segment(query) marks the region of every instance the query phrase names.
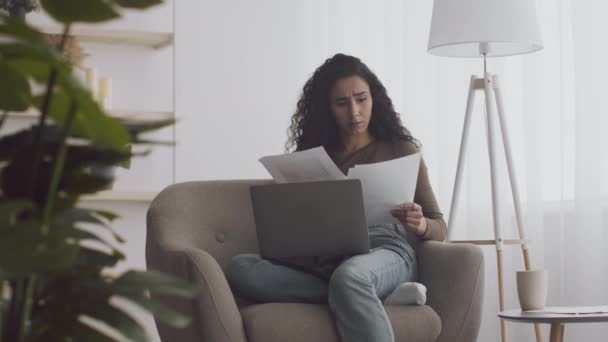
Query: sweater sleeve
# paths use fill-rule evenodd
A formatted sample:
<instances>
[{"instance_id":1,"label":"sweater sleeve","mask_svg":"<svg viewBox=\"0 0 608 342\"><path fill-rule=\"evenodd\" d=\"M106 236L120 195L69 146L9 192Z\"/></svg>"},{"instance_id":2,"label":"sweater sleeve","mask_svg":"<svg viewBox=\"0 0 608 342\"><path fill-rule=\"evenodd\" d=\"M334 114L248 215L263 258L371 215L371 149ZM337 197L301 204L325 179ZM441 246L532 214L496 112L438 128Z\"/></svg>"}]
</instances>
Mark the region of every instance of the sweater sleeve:
<instances>
[{"instance_id":1,"label":"sweater sleeve","mask_svg":"<svg viewBox=\"0 0 608 342\"><path fill-rule=\"evenodd\" d=\"M436 200L429 181L427 170L424 160L421 160L420 168L418 176L417 184L414 201L422 207L424 217L426 218L427 224L427 229L424 235L420 236L420 239L429 240L444 241L447 236L447 226Z\"/></svg>"},{"instance_id":2,"label":"sweater sleeve","mask_svg":"<svg viewBox=\"0 0 608 342\"><path fill-rule=\"evenodd\" d=\"M426 165L423 159L421 159L415 194L414 198L414 202L418 204L422 207L423 214L427 221L427 229L424 235L418 237L423 240L429 240L444 241L447 236L447 226L437 202L430 183ZM399 144L399 154L404 156L415 153L419 151L415 144L409 141Z\"/></svg>"}]
</instances>

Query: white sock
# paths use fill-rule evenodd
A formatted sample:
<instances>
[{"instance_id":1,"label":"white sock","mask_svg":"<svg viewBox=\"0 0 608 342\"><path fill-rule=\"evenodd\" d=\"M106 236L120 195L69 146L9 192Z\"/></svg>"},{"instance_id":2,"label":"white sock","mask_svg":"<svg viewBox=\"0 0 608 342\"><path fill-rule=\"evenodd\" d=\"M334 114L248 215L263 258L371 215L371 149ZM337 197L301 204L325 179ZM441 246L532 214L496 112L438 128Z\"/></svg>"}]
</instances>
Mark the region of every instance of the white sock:
<instances>
[{"instance_id":1,"label":"white sock","mask_svg":"<svg viewBox=\"0 0 608 342\"><path fill-rule=\"evenodd\" d=\"M422 284L414 282L406 282L399 285L387 298L383 304L390 305L424 305L426 302L426 287Z\"/></svg>"}]
</instances>

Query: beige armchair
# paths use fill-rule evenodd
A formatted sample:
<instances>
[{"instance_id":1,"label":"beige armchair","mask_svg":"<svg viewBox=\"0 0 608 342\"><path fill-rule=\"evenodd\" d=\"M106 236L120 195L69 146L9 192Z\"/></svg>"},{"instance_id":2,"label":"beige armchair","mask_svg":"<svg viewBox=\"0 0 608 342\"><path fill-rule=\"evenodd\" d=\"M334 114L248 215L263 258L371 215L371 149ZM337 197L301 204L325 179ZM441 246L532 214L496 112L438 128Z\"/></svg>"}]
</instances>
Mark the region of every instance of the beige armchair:
<instances>
[{"instance_id":1,"label":"beige armchair","mask_svg":"<svg viewBox=\"0 0 608 342\"><path fill-rule=\"evenodd\" d=\"M269 183L269 180L236 180L232 181L208 181L180 183L168 187L155 198L148 211L147 222L146 258L148 268L170 273L196 283L202 292L195 300L161 298L166 304L192 317L194 322L184 329L175 329L156 321L162 341L197 342L315 342L339 342L333 320L327 305L288 303L249 304L240 302L233 296L222 270L232 256L242 253L257 253L257 243L249 192L250 185ZM479 247L466 244L453 244L430 241L420 243L412 241L417 252L420 282L427 286L427 306L386 306L395 332L397 342L429 341L454 342L475 341L479 331L484 279L484 271L482 253Z\"/></svg>"}]
</instances>

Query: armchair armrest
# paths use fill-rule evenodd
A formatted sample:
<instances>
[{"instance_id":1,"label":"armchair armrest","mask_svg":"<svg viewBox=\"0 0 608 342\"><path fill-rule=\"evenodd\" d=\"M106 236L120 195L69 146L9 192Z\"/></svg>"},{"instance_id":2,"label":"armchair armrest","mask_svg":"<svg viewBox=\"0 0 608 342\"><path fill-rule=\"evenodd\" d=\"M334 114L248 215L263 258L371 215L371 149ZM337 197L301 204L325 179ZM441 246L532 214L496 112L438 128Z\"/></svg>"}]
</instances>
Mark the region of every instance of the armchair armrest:
<instances>
[{"instance_id":1,"label":"armchair armrest","mask_svg":"<svg viewBox=\"0 0 608 342\"><path fill-rule=\"evenodd\" d=\"M180 250L163 250L162 256L157 253L148 254L148 267L162 271L192 282L198 285L200 291L197 297L190 300L171 297L161 297L163 303L180 312L189 315L192 319L192 323L184 329L176 329L168 326L157 320L157 327L162 340L167 341L242 342L247 341L241 316L222 269L214 258L203 250L192 248Z\"/></svg>"},{"instance_id":2,"label":"armchair armrest","mask_svg":"<svg viewBox=\"0 0 608 342\"><path fill-rule=\"evenodd\" d=\"M479 331L483 298L484 278L484 269L483 254L480 247L470 244L455 244L433 241L426 241L419 244L417 253L420 282L427 286L427 304L433 308L441 319L442 330L437 342L455 342L476 341Z\"/></svg>"}]
</instances>

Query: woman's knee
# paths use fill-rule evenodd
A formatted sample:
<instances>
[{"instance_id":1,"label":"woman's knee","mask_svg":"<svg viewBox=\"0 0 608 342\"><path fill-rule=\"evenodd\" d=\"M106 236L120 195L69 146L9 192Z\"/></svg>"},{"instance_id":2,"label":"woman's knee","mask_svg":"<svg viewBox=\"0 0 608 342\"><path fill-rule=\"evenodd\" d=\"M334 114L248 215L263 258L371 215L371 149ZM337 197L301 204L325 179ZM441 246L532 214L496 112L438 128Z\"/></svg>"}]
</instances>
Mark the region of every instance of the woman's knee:
<instances>
[{"instance_id":1,"label":"woman's knee","mask_svg":"<svg viewBox=\"0 0 608 342\"><path fill-rule=\"evenodd\" d=\"M342 293L352 291L359 291L363 288L372 288L372 280L370 272L365 270L353 263L346 261L335 270L332 275L329 282L329 290L330 294L338 292Z\"/></svg>"},{"instance_id":2,"label":"woman's knee","mask_svg":"<svg viewBox=\"0 0 608 342\"><path fill-rule=\"evenodd\" d=\"M225 275L228 281L231 286L238 286L242 284L250 283L251 271L257 263L261 261L261 257L256 254L240 254L233 257L229 262L226 267L225 271Z\"/></svg>"}]
</instances>

